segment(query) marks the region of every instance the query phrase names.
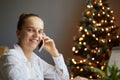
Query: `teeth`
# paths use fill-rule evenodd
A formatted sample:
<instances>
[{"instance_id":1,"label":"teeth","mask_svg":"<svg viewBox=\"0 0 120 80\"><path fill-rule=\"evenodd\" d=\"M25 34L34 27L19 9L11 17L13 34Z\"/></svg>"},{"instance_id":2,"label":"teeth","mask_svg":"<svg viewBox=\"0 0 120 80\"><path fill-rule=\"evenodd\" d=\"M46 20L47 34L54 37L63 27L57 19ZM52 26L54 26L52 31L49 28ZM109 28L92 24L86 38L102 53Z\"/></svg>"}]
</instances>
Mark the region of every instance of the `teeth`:
<instances>
[{"instance_id":1,"label":"teeth","mask_svg":"<svg viewBox=\"0 0 120 80\"><path fill-rule=\"evenodd\" d=\"M32 40L32 42L37 42L37 40Z\"/></svg>"}]
</instances>

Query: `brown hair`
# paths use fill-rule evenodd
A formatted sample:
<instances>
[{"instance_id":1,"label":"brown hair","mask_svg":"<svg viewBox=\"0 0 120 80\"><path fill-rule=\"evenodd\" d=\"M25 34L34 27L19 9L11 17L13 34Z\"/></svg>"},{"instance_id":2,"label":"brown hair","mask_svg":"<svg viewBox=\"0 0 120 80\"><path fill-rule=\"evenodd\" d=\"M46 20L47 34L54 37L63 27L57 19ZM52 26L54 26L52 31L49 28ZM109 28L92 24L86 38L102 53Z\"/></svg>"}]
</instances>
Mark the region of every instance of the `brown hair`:
<instances>
[{"instance_id":1,"label":"brown hair","mask_svg":"<svg viewBox=\"0 0 120 80\"><path fill-rule=\"evenodd\" d=\"M29 13L22 13L19 17L19 19L17 25L17 29L20 30L22 29L22 25L24 24L24 20L30 17L34 16L39 17L37 14Z\"/></svg>"}]
</instances>

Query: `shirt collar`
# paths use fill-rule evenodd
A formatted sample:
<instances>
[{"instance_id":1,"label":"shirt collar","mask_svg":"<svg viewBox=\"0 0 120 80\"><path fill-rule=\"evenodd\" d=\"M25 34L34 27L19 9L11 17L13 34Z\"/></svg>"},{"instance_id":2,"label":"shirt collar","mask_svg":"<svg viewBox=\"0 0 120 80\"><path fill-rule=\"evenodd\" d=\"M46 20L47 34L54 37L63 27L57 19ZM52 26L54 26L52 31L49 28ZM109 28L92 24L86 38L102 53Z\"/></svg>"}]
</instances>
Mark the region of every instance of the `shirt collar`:
<instances>
[{"instance_id":1,"label":"shirt collar","mask_svg":"<svg viewBox=\"0 0 120 80\"><path fill-rule=\"evenodd\" d=\"M28 62L27 58L26 58L22 49L18 44L15 44L14 47L19 53L20 56L23 60Z\"/></svg>"},{"instance_id":2,"label":"shirt collar","mask_svg":"<svg viewBox=\"0 0 120 80\"><path fill-rule=\"evenodd\" d=\"M14 47L19 53L20 59L21 57L23 61L24 60L26 62L28 62L27 58L26 58L22 49L18 44L15 44ZM36 56L34 52L32 52L31 57L31 62L35 62L36 60L35 56L36 58Z\"/></svg>"}]
</instances>

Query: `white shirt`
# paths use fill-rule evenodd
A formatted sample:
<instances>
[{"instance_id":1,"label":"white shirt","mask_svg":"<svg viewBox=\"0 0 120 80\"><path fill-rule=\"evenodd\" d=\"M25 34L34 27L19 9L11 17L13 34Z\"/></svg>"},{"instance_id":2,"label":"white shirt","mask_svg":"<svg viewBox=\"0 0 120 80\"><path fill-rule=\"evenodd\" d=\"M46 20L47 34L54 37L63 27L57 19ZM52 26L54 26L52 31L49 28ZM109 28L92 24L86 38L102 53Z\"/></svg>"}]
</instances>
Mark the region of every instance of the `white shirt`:
<instances>
[{"instance_id":1,"label":"white shirt","mask_svg":"<svg viewBox=\"0 0 120 80\"><path fill-rule=\"evenodd\" d=\"M29 63L27 60L22 50L19 45L16 44L14 49L10 49L8 52L1 56L0 61L0 80L42 80L46 79L51 80L69 80L69 76L68 71L63 58L62 54L61 53L59 57L53 57L54 63L55 61L55 66L49 64L43 60L33 52L31 57L31 61Z\"/></svg>"}]
</instances>

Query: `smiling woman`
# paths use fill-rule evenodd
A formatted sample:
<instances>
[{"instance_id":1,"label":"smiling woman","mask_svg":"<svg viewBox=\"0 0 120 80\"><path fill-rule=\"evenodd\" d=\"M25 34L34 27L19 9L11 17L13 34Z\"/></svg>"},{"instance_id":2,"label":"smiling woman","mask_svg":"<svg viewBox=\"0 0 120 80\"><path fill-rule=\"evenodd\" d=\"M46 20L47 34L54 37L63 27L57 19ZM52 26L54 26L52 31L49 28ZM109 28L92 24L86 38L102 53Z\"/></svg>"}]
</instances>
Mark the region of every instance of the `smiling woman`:
<instances>
[{"instance_id":1,"label":"smiling woman","mask_svg":"<svg viewBox=\"0 0 120 80\"><path fill-rule=\"evenodd\" d=\"M0 59L0 79L5 80L42 80L46 79L53 80L69 80L69 76L68 71L66 65L64 61L63 55L60 53L58 51L55 45L54 40L49 37L45 34L43 30L44 30L44 23L43 21L38 15L29 13L24 13L20 15L18 22L16 33L18 38L18 42L14 45L14 49L11 49L7 52L2 55ZM42 48L41 46L43 46L46 51L51 55L55 63L55 66L49 64L36 55L33 51L37 48L41 41L44 41L41 45L40 48Z\"/></svg>"},{"instance_id":2,"label":"smiling woman","mask_svg":"<svg viewBox=\"0 0 120 80\"><path fill-rule=\"evenodd\" d=\"M26 19L22 21L24 22L18 21L24 24L21 26L23 27L19 27L19 23L18 26L17 35L19 39L18 45L19 43L20 45L29 49L32 51L37 47L40 42L40 40L44 39L43 38L44 33L45 34L43 31L44 27L43 21L39 18L35 16L33 17L29 17ZM27 47L30 46L32 47Z\"/></svg>"}]
</instances>

